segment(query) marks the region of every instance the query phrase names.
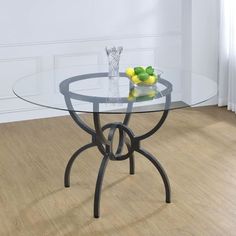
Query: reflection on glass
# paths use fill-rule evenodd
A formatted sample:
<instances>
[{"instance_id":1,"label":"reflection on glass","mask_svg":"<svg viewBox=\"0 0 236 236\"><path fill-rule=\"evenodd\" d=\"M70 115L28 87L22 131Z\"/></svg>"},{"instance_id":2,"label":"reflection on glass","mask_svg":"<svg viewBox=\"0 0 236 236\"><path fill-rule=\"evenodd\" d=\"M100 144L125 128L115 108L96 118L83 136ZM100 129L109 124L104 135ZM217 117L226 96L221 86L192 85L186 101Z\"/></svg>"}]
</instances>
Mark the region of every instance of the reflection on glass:
<instances>
[{"instance_id":1,"label":"reflection on glass","mask_svg":"<svg viewBox=\"0 0 236 236\"><path fill-rule=\"evenodd\" d=\"M107 102L109 103L113 103L118 104L120 102L120 98L119 81L119 77L110 77L109 81L108 90L108 95Z\"/></svg>"},{"instance_id":2,"label":"reflection on glass","mask_svg":"<svg viewBox=\"0 0 236 236\"><path fill-rule=\"evenodd\" d=\"M128 98L129 101L146 101L154 99L157 96L158 92L157 88L156 86L144 87L134 86L136 87L132 87L130 90Z\"/></svg>"}]
</instances>

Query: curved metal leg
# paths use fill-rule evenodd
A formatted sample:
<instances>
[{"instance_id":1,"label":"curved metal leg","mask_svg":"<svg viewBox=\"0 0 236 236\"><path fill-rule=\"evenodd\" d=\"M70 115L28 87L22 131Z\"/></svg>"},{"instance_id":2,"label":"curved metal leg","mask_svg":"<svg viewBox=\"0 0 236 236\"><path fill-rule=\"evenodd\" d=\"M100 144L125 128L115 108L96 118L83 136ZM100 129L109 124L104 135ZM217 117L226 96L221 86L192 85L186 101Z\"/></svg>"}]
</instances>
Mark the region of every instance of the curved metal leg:
<instances>
[{"instance_id":1,"label":"curved metal leg","mask_svg":"<svg viewBox=\"0 0 236 236\"><path fill-rule=\"evenodd\" d=\"M151 154L147 151L141 148L137 150L135 150L144 156L149 160L150 160L155 167L156 167L160 174L164 183L166 195L166 203L171 203L171 191L169 181L167 175L165 171L157 159Z\"/></svg>"},{"instance_id":2,"label":"curved metal leg","mask_svg":"<svg viewBox=\"0 0 236 236\"><path fill-rule=\"evenodd\" d=\"M93 143L89 143L91 144L88 144L82 147L75 152L70 159L66 167L64 177L64 186L66 187L70 187L70 176L71 168L75 160L79 155L81 153L89 148L94 147L92 146L96 146L97 145Z\"/></svg>"},{"instance_id":3,"label":"curved metal leg","mask_svg":"<svg viewBox=\"0 0 236 236\"><path fill-rule=\"evenodd\" d=\"M134 153L132 153L129 157L129 163L130 171L130 175L134 175L135 173L135 166ZM125 141L126 144L128 149L131 149L131 146L129 142Z\"/></svg>"},{"instance_id":4,"label":"curved metal leg","mask_svg":"<svg viewBox=\"0 0 236 236\"><path fill-rule=\"evenodd\" d=\"M135 166L134 155L133 152L129 158L130 168L130 175L134 175L135 173Z\"/></svg>"},{"instance_id":5,"label":"curved metal leg","mask_svg":"<svg viewBox=\"0 0 236 236\"><path fill-rule=\"evenodd\" d=\"M151 130L145 134L137 136L136 135L136 140L139 140L140 141L145 139L151 136L155 133L161 128L165 121L168 115L170 106L171 104L171 94L168 94L166 97L165 108L164 110L161 118L155 127Z\"/></svg>"},{"instance_id":6,"label":"curved metal leg","mask_svg":"<svg viewBox=\"0 0 236 236\"><path fill-rule=\"evenodd\" d=\"M99 218L100 214L100 204L101 192L103 180L104 175L109 158L108 156L104 156L103 160L102 161L100 166L98 175L96 185L94 199L94 218Z\"/></svg>"}]
</instances>

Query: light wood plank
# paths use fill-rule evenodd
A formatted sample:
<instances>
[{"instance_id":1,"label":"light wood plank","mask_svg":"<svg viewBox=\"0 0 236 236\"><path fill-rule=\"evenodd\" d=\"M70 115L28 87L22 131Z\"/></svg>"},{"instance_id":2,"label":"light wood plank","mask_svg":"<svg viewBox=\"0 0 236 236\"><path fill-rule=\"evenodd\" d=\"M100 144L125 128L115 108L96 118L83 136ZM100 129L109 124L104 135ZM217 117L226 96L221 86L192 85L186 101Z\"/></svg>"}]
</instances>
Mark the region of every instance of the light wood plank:
<instances>
[{"instance_id":1,"label":"light wood plank","mask_svg":"<svg viewBox=\"0 0 236 236\"><path fill-rule=\"evenodd\" d=\"M0 235L38 236L73 235L85 236L138 235L182 235L220 235L235 235L236 228L236 115L223 108L212 107L198 108L172 111L164 127L150 139L144 142L143 146L158 157L169 175L172 188L173 203L168 205L164 201L164 189L159 175L151 164L140 155L136 153L136 173L133 177L128 174L128 161L120 162L109 162L104 182L101 206L101 218L97 220L93 219L93 197L97 173L101 159L99 152L95 148L85 152L75 163L72 170L72 186L68 189L63 188L63 175L65 166L71 154L82 145L88 143L90 138L74 124L70 117L65 117L10 123L0 125ZM137 133L141 133L153 126L159 114L134 115L130 124ZM105 122L121 119L121 116L103 116ZM91 117L84 115L85 119L91 124Z\"/></svg>"}]
</instances>

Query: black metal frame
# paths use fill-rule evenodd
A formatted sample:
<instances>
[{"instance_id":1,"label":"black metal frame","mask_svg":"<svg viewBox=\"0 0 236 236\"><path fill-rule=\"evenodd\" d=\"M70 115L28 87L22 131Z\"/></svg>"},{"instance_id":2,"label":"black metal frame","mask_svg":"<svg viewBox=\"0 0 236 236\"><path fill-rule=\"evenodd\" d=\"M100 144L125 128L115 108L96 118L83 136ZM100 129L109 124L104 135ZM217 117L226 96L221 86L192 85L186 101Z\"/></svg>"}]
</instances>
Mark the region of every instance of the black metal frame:
<instances>
[{"instance_id":1,"label":"black metal frame","mask_svg":"<svg viewBox=\"0 0 236 236\"><path fill-rule=\"evenodd\" d=\"M132 111L133 103L125 101L128 105L126 114L123 122L119 122L109 123L103 126L101 126L99 109L100 99L94 99L90 97L86 98L83 96L82 100L89 99L93 104L93 118L95 130L94 130L87 125L73 109L71 98L75 99L69 91L69 84L80 79L90 78L90 75L82 75L82 78L76 77L63 81L60 85L61 92L64 94L65 100L70 114L72 118L77 124L80 127L86 132L91 135L92 142L82 147L75 152L70 159L65 169L64 182L65 187L70 187L70 174L72 166L75 160L81 153L90 148L96 146L102 155L103 157L99 170L95 189L94 202L94 217L99 219L100 213L100 202L102 185L105 171L109 160L116 161L121 161L129 158L130 170L131 175L135 175L135 167L134 152L138 152L145 157L156 167L162 178L165 189L165 199L166 203L171 203L171 191L169 181L166 172L157 159L145 149L141 148L141 141L148 138L161 128L167 117L171 103L171 96L172 86L169 82L162 79L163 84L167 85L167 89L163 92L166 99L165 105L162 116L156 126L148 132L142 135L136 136L128 126ZM116 151L113 150L113 139L116 130L119 130L119 140L118 147ZM109 129L108 135L107 139L104 135L104 131ZM108 75L104 73L96 74L96 77ZM126 144L127 149L127 153L123 154L123 149ZM77 99L81 100L80 94L76 94Z\"/></svg>"}]
</instances>

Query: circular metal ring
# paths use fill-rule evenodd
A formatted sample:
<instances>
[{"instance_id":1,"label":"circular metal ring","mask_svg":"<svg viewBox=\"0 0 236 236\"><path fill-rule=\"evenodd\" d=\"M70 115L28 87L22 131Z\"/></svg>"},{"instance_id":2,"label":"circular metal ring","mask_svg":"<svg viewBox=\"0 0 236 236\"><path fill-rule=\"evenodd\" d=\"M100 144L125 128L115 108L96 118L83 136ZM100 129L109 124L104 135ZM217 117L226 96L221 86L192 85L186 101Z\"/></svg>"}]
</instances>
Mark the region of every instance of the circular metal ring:
<instances>
[{"instance_id":1,"label":"circular metal ring","mask_svg":"<svg viewBox=\"0 0 236 236\"><path fill-rule=\"evenodd\" d=\"M124 160L130 157L134 151L132 147L135 145L133 145L134 141L134 135L132 131L122 123L109 123L102 127L102 131L106 130L106 129L110 128L110 130L108 136L109 145L106 145L106 149L109 155L111 160L120 160L118 161ZM119 132L119 141L118 146L116 152L114 152L113 147L113 143L115 132L118 128ZM124 145L126 145L128 150L128 152L127 153L122 155L122 150ZM125 142L125 134L127 134L129 138L130 142L130 145L127 145L127 142Z\"/></svg>"},{"instance_id":2,"label":"circular metal ring","mask_svg":"<svg viewBox=\"0 0 236 236\"><path fill-rule=\"evenodd\" d=\"M95 78L104 77L108 77L108 73L107 72L103 72L101 73L95 73L78 75L67 79L61 82L59 86L60 90L60 91L63 95L72 99L89 102L94 103L98 102L101 103L107 103L107 97L93 96L86 95L70 91L70 84L81 80L85 80ZM160 78L158 82L159 83L165 86L166 88L161 91L157 94L156 99L163 97L164 97L172 92L172 84L168 81L164 79ZM119 103L128 103L130 102L127 97L122 97L119 99ZM120 73L120 77L124 77L128 78L126 74L124 72ZM117 103L116 99L113 101L109 101L109 103Z\"/></svg>"}]
</instances>

